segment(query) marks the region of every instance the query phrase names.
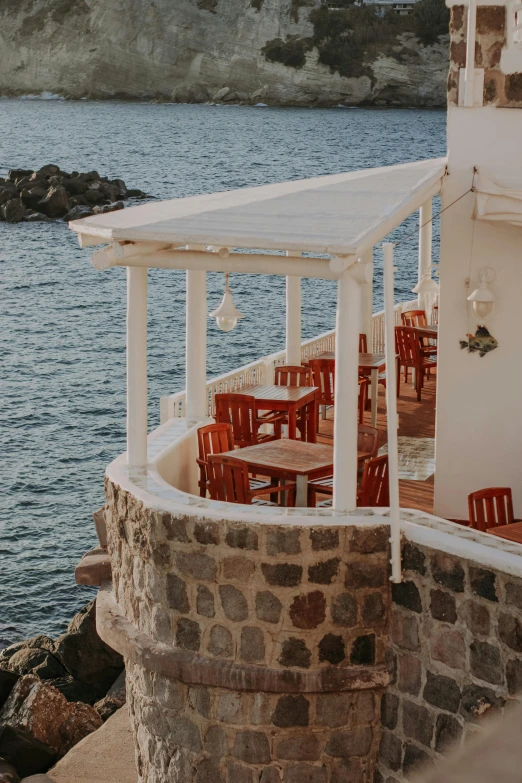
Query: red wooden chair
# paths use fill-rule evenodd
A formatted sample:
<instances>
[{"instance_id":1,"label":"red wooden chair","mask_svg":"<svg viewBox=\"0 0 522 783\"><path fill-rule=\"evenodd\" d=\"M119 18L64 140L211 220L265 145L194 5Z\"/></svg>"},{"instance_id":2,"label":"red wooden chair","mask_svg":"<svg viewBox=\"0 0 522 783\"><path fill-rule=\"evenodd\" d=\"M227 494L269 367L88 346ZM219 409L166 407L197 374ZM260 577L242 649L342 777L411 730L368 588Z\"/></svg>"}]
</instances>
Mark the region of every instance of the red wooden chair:
<instances>
[{"instance_id":1,"label":"red wooden chair","mask_svg":"<svg viewBox=\"0 0 522 783\"><path fill-rule=\"evenodd\" d=\"M254 505L265 505L276 506L274 502L257 496L261 494L271 495L283 492L288 492L288 506L295 506L295 483L289 483L279 486L269 486L262 492L252 492L249 485L248 469L246 463L234 457L213 454L208 457L208 471L210 487L210 495L211 499L227 502Z\"/></svg>"},{"instance_id":2,"label":"red wooden chair","mask_svg":"<svg viewBox=\"0 0 522 783\"><path fill-rule=\"evenodd\" d=\"M512 492L510 488L493 487L485 489L468 494L469 526L480 531L485 531L490 528L511 524L514 520L512 497Z\"/></svg>"},{"instance_id":3,"label":"red wooden chair","mask_svg":"<svg viewBox=\"0 0 522 783\"><path fill-rule=\"evenodd\" d=\"M285 413L271 412L261 416L256 415L254 398L249 395L233 393L220 393L215 396L216 413L215 418L217 423L231 423L234 446L240 448L281 438L281 428L285 418ZM260 435L259 430L263 424L273 424L274 432Z\"/></svg>"},{"instance_id":4,"label":"red wooden chair","mask_svg":"<svg viewBox=\"0 0 522 783\"><path fill-rule=\"evenodd\" d=\"M412 327L400 326L396 326L395 330L396 352L399 356L399 363L397 375L397 397L400 393L400 368L404 366L405 376L405 382L408 382L408 368L415 369L415 383L417 395L417 400L420 401L422 388L426 371L437 366L436 358L430 358L423 353L420 343L418 335Z\"/></svg>"},{"instance_id":5,"label":"red wooden chair","mask_svg":"<svg viewBox=\"0 0 522 783\"><path fill-rule=\"evenodd\" d=\"M314 359L309 362L312 373L312 384L319 389L318 408L323 406L323 419L326 419L326 407L334 405L335 377L335 359ZM358 407L359 423L363 422L367 399L369 383L367 377L359 377L359 402ZM317 420L317 431L319 428L319 423Z\"/></svg>"},{"instance_id":6,"label":"red wooden chair","mask_svg":"<svg viewBox=\"0 0 522 783\"><path fill-rule=\"evenodd\" d=\"M234 449L232 431L231 423L219 423L217 424L210 424L199 428L197 432L198 444L198 455L197 462L200 472L200 478L198 482L201 497L206 497L207 492L210 488L208 473L208 460L210 455L231 451ZM270 482L263 481L258 479L249 478L249 488L253 493L271 486Z\"/></svg>"},{"instance_id":7,"label":"red wooden chair","mask_svg":"<svg viewBox=\"0 0 522 783\"><path fill-rule=\"evenodd\" d=\"M390 503L389 498L389 486L388 455L383 455L369 460L365 462L363 474L361 483L361 487L357 494L357 506L361 507L378 507L383 506L388 507Z\"/></svg>"},{"instance_id":8,"label":"red wooden chair","mask_svg":"<svg viewBox=\"0 0 522 783\"><path fill-rule=\"evenodd\" d=\"M420 327L428 325L427 318L425 310L412 310L401 313L401 317L402 325L410 327ZM420 340L422 353L426 356L436 356L437 352L437 345L430 345L429 338L421 337Z\"/></svg>"},{"instance_id":9,"label":"red wooden chair","mask_svg":"<svg viewBox=\"0 0 522 783\"><path fill-rule=\"evenodd\" d=\"M360 333L359 336L359 353L368 353L367 344L367 335L364 333Z\"/></svg>"},{"instance_id":10,"label":"red wooden chair","mask_svg":"<svg viewBox=\"0 0 522 783\"><path fill-rule=\"evenodd\" d=\"M312 375L310 367L284 365L275 368L275 385L294 387L301 386L312 386Z\"/></svg>"}]
</instances>

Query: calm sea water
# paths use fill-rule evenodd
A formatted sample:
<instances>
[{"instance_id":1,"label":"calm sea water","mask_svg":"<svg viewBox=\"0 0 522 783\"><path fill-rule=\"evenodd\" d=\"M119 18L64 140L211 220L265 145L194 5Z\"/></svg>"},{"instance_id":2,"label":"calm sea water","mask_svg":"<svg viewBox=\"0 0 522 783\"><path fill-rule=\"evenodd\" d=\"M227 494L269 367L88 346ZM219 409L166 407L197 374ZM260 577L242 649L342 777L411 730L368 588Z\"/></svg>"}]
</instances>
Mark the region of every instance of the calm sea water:
<instances>
[{"instance_id":1,"label":"calm sea water","mask_svg":"<svg viewBox=\"0 0 522 783\"><path fill-rule=\"evenodd\" d=\"M103 475L106 465L125 448L125 270L95 271L90 263L90 251L78 249L75 237L65 224L0 225L0 646L42 632L56 635L94 592L74 585L73 569L82 554L96 543L91 513L103 503ZM445 112L409 110L319 110L141 104L110 102L0 101L0 106L0 176L12 167L35 168L52 162L67 170L97 170L103 175L122 178L130 185L162 199L436 157L445 153ZM231 280L236 303L246 316L235 331L224 335L209 321L208 375L215 375L284 347L284 279L238 275ZM150 272L149 341L150 426L159 422L159 396L184 387L184 273L157 270ZM303 332L307 338L334 325L335 291L333 283L304 280L303 285ZM416 246L414 238L400 247L396 299L407 299L416 277ZM216 307L224 290L221 276L209 275L209 304ZM376 268L375 309L382 303L381 272ZM397 231L402 236L415 228L415 217Z\"/></svg>"}]
</instances>

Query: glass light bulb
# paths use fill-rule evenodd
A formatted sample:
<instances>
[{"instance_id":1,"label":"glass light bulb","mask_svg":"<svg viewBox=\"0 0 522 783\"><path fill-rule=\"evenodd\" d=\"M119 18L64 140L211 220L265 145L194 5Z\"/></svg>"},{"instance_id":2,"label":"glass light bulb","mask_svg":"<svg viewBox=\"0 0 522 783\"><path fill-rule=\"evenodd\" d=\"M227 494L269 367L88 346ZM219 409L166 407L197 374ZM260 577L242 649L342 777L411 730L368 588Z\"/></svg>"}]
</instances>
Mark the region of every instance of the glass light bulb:
<instances>
[{"instance_id":1,"label":"glass light bulb","mask_svg":"<svg viewBox=\"0 0 522 783\"><path fill-rule=\"evenodd\" d=\"M494 302L488 301L479 301L475 300L473 303L473 309L478 319L485 320L492 314L494 306Z\"/></svg>"},{"instance_id":2,"label":"glass light bulb","mask_svg":"<svg viewBox=\"0 0 522 783\"><path fill-rule=\"evenodd\" d=\"M216 317L216 322L219 329L225 332L231 331L237 325L238 317Z\"/></svg>"}]
</instances>

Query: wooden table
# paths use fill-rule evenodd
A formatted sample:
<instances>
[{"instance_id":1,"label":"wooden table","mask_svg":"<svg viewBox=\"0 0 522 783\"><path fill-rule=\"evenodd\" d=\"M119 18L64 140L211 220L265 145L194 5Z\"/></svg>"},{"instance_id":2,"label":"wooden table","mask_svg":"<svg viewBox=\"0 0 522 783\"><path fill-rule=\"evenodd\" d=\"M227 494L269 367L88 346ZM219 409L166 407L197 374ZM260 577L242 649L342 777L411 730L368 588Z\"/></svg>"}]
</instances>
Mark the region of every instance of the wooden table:
<instances>
[{"instance_id":1,"label":"wooden table","mask_svg":"<svg viewBox=\"0 0 522 783\"><path fill-rule=\"evenodd\" d=\"M297 411L309 407L308 413L310 424L307 441L316 443L317 397L318 388L314 387L296 387L273 385L253 385L241 387L241 393L252 396L255 400L256 412L266 410L288 412L288 438L292 440L296 439Z\"/></svg>"},{"instance_id":2,"label":"wooden table","mask_svg":"<svg viewBox=\"0 0 522 783\"><path fill-rule=\"evenodd\" d=\"M431 325L412 327L418 333L420 337L425 337L431 339L437 339L438 335L438 324L433 324L435 325Z\"/></svg>"},{"instance_id":3,"label":"wooden table","mask_svg":"<svg viewBox=\"0 0 522 783\"><path fill-rule=\"evenodd\" d=\"M305 442L287 439L280 439L227 452L224 456L230 456L243 461L248 465L249 472L285 480L296 481L296 507L306 507L308 498L308 483L309 479L321 478L333 474L333 447L329 445Z\"/></svg>"},{"instance_id":4,"label":"wooden table","mask_svg":"<svg viewBox=\"0 0 522 783\"><path fill-rule=\"evenodd\" d=\"M489 528L486 532L501 538L509 540L517 543L522 544L522 521L516 521L510 524L491 528Z\"/></svg>"},{"instance_id":5,"label":"wooden table","mask_svg":"<svg viewBox=\"0 0 522 783\"><path fill-rule=\"evenodd\" d=\"M385 358L385 354L367 353L359 353L359 373L370 374L371 386L371 425L375 428L377 425L378 389L379 373L384 370L386 363ZM335 352L325 352L313 358L324 359L335 359Z\"/></svg>"}]
</instances>

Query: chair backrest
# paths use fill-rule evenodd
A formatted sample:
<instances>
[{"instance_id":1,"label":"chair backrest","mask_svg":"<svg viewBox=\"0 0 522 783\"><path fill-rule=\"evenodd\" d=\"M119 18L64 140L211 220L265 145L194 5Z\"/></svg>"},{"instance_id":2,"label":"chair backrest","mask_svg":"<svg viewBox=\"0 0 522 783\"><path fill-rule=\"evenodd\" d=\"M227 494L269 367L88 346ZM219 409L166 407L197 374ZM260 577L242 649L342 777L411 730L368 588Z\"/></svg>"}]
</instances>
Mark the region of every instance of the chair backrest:
<instances>
[{"instance_id":1,"label":"chair backrest","mask_svg":"<svg viewBox=\"0 0 522 783\"><path fill-rule=\"evenodd\" d=\"M208 456L209 492L211 499L235 503L251 504L251 498L249 490L249 477L246 463L236 458L216 454Z\"/></svg>"},{"instance_id":2,"label":"chair backrest","mask_svg":"<svg viewBox=\"0 0 522 783\"><path fill-rule=\"evenodd\" d=\"M490 528L509 524L514 521L514 517L512 499L512 492L510 488L493 487L485 489L468 494L469 522L470 526L478 530L484 531Z\"/></svg>"},{"instance_id":3,"label":"chair backrest","mask_svg":"<svg viewBox=\"0 0 522 783\"><path fill-rule=\"evenodd\" d=\"M312 384L320 390L318 400L320 404L334 404L335 376L335 360L331 359L312 359L309 363L312 373Z\"/></svg>"},{"instance_id":4,"label":"chair backrest","mask_svg":"<svg viewBox=\"0 0 522 783\"><path fill-rule=\"evenodd\" d=\"M256 437L254 423L255 413L254 402L254 398L249 395L234 393L217 393L215 397L216 414L215 415L216 422L220 424L227 423L231 425L234 446L242 447L256 444Z\"/></svg>"},{"instance_id":5,"label":"chair backrest","mask_svg":"<svg viewBox=\"0 0 522 783\"><path fill-rule=\"evenodd\" d=\"M380 434L378 429L367 425L359 425L358 430L358 436L357 447L358 451L370 454L371 458L376 457L378 452Z\"/></svg>"},{"instance_id":6,"label":"chair backrest","mask_svg":"<svg viewBox=\"0 0 522 783\"><path fill-rule=\"evenodd\" d=\"M400 365L405 366L414 367L420 364L422 360L420 349L420 342L418 334L412 327L400 326L395 326L395 333L396 351L399 355Z\"/></svg>"},{"instance_id":7,"label":"chair backrest","mask_svg":"<svg viewBox=\"0 0 522 783\"><path fill-rule=\"evenodd\" d=\"M359 336L359 352L362 353L366 353L368 352L367 345L367 335L364 333L360 333Z\"/></svg>"},{"instance_id":8,"label":"chair backrest","mask_svg":"<svg viewBox=\"0 0 522 783\"><path fill-rule=\"evenodd\" d=\"M403 325L412 327L423 326L427 326L427 318L425 310L412 310L401 313L401 320Z\"/></svg>"},{"instance_id":9,"label":"chair backrest","mask_svg":"<svg viewBox=\"0 0 522 783\"><path fill-rule=\"evenodd\" d=\"M361 484L361 489L358 502L358 506L370 507L389 506L389 487L388 456L385 455L368 460L365 464Z\"/></svg>"},{"instance_id":10,"label":"chair backrest","mask_svg":"<svg viewBox=\"0 0 522 783\"><path fill-rule=\"evenodd\" d=\"M312 386L312 373L310 367L294 366L284 365L275 368L275 385L288 386L292 387L301 386Z\"/></svg>"},{"instance_id":11,"label":"chair backrest","mask_svg":"<svg viewBox=\"0 0 522 783\"><path fill-rule=\"evenodd\" d=\"M214 454L219 454L225 452L230 451L234 448L232 430L231 424L227 422L222 423L210 424L198 429L197 433L198 443L198 453L200 461L207 462L209 455Z\"/></svg>"}]
</instances>

